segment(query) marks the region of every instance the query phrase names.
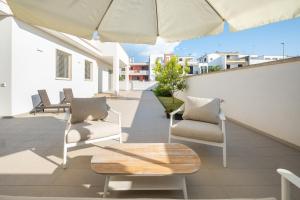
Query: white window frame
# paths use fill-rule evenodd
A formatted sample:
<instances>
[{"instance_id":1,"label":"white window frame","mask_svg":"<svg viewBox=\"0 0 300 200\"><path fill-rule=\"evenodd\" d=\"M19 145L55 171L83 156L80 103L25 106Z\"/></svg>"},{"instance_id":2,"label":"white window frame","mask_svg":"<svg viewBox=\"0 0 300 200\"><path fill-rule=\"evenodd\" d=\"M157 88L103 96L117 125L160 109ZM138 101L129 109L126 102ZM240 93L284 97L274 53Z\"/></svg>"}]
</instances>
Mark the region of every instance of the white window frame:
<instances>
[{"instance_id":1,"label":"white window frame","mask_svg":"<svg viewBox=\"0 0 300 200\"><path fill-rule=\"evenodd\" d=\"M56 80L72 80L72 55L64 51L57 49L56 48L55 61L55 74ZM58 52L60 52L66 55L67 57L68 55L68 77L58 77L57 74L58 65L57 60L57 56Z\"/></svg>"},{"instance_id":2,"label":"white window frame","mask_svg":"<svg viewBox=\"0 0 300 200\"><path fill-rule=\"evenodd\" d=\"M85 60L84 65L84 80L87 81L92 81L93 79L93 62L89 61L90 60ZM91 64L89 65L90 69L90 78L87 78L86 75L86 63L87 63Z\"/></svg>"}]
</instances>

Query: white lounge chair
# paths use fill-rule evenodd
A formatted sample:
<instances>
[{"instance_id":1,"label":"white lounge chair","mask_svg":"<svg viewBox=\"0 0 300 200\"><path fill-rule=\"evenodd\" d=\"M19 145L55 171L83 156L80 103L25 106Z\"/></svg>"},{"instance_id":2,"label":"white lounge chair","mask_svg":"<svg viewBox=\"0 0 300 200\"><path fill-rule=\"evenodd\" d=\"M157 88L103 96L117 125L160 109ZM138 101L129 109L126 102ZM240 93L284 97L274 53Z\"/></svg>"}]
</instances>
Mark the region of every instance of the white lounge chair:
<instances>
[{"instance_id":1,"label":"white lounge chair","mask_svg":"<svg viewBox=\"0 0 300 200\"><path fill-rule=\"evenodd\" d=\"M109 107L106 103L106 97L98 97L96 98L73 98L71 103L71 107L72 115L68 111L66 115L67 123L64 136L63 161L63 167L66 168L67 160L67 152L69 148L86 144L94 143L107 140L118 139L120 143L122 143L121 118L121 114Z\"/></svg>"},{"instance_id":2,"label":"white lounge chair","mask_svg":"<svg viewBox=\"0 0 300 200\"><path fill-rule=\"evenodd\" d=\"M186 141L221 147L223 151L223 166L226 167L227 166L226 145L226 136L225 121L226 119L224 114L220 108L220 104L221 100L216 98L202 98L190 97L188 96L184 104L178 109L170 113L169 141L169 144L173 138L174 139ZM183 120L173 125L173 119L174 115L180 111L184 111L183 116Z\"/></svg>"}]
</instances>

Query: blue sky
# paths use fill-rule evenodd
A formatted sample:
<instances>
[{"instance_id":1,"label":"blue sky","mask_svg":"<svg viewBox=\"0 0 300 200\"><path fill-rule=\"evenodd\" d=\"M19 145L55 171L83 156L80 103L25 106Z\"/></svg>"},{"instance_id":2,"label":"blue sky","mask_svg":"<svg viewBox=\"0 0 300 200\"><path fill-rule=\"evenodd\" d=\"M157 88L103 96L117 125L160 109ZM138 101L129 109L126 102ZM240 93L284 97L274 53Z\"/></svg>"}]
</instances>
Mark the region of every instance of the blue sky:
<instances>
[{"instance_id":1,"label":"blue sky","mask_svg":"<svg viewBox=\"0 0 300 200\"><path fill-rule=\"evenodd\" d=\"M134 57L136 62L140 62L147 61L150 53L161 53L165 51L171 51L178 55L192 55L198 57L206 53L211 53L217 51L237 51L243 54L273 55L282 55L282 47L281 42L285 42L286 55L295 56L300 54L300 18L295 19L284 21L238 32L229 32L228 25L225 24L224 31L223 33L215 36L208 36L184 41L176 43L165 43L160 41L155 45L142 45L124 44L122 45L130 57Z\"/></svg>"}]
</instances>

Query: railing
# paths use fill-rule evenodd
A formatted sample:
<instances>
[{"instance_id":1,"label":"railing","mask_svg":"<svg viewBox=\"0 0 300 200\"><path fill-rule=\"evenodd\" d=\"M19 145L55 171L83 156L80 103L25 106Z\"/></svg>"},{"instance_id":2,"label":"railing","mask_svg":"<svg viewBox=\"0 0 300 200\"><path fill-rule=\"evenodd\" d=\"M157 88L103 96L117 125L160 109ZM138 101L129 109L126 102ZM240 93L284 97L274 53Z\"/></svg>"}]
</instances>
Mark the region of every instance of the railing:
<instances>
[{"instance_id":1,"label":"railing","mask_svg":"<svg viewBox=\"0 0 300 200\"><path fill-rule=\"evenodd\" d=\"M129 73L129 75L148 75L151 73L147 70L130 70ZM122 74L120 75L124 75L127 73L124 71L119 72Z\"/></svg>"}]
</instances>

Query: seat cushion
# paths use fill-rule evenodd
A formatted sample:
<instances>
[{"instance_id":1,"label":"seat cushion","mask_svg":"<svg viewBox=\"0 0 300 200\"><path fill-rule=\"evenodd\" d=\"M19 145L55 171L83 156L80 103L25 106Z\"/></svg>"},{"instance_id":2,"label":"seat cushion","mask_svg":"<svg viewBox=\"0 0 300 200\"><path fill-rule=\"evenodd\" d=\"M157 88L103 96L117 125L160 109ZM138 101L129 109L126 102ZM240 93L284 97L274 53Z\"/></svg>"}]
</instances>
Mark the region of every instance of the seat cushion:
<instances>
[{"instance_id":1,"label":"seat cushion","mask_svg":"<svg viewBox=\"0 0 300 200\"><path fill-rule=\"evenodd\" d=\"M97 97L93 98L73 98L71 102L72 115L71 118L71 123L80 123L84 121L85 120L100 120L105 118L108 114L108 108L106 102L106 98L104 97Z\"/></svg>"},{"instance_id":2,"label":"seat cushion","mask_svg":"<svg viewBox=\"0 0 300 200\"><path fill-rule=\"evenodd\" d=\"M82 141L97 139L109 136L115 135L120 133L120 128L117 124L109 122L107 122L99 120L100 121L85 121L81 123L71 124L71 128L67 134L67 143L74 143Z\"/></svg>"},{"instance_id":3,"label":"seat cushion","mask_svg":"<svg viewBox=\"0 0 300 200\"><path fill-rule=\"evenodd\" d=\"M185 137L185 138L202 140L212 142L223 143L223 134L220 127L218 125L209 123L196 121L188 120L183 120L175 124L171 127L171 134L175 136Z\"/></svg>"},{"instance_id":4,"label":"seat cushion","mask_svg":"<svg viewBox=\"0 0 300 200\"><path fill-rule=\"evenodd\" d=\"M218 115L220 111L220 99L216 98L199 98L195 97L187 96L184 106L184 112L182 118L188 120L193 120L200 121L217 124L219 123Z\"/></svg>"}]
</instances>

